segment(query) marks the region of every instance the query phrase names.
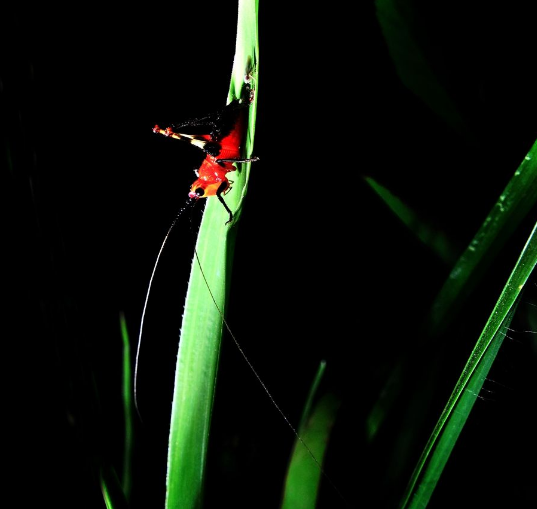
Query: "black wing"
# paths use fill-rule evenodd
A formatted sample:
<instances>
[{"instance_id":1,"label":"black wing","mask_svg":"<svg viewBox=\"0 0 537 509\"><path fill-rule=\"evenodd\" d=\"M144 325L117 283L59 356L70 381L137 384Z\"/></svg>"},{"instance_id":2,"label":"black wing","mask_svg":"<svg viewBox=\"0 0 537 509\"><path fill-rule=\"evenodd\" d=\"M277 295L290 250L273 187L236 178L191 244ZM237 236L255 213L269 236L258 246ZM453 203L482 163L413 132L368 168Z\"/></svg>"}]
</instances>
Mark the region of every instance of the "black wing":
<instances>
[{"instance_id":1,"label":"black wing","mask_svg":"<svg viewBox=\"0 0 537 509\"><path fill-rule=\"evenodd\" d=\"M174 132L195 135L206 135L210 136L212 140L217 142L231 132L235 126L240 110L249 105L250 87L247 85L243 88L242 99L235 99L223 108L216 112L202 117L190 119L182 123L170 125Z\"/></svg>"}]
</instances>

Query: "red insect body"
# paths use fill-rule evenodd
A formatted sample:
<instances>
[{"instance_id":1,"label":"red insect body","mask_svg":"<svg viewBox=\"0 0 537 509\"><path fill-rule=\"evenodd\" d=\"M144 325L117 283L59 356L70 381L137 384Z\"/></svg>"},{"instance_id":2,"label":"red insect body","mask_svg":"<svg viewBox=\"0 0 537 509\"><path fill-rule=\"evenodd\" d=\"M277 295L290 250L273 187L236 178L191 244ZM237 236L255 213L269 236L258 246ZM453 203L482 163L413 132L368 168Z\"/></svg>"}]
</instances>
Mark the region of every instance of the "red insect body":
<instances>
[{"instance_id":1,"label":"red insect body","mask_svg":"<svg viewBox=\"0 0 537 509\"><path fill-rule=\"evenodd\" d=\"M192 185L188 197L194 199L204 197L215 196L219 194L225 194L230 188L230 182L227 177L227 173L236 170L232 163L218 163L214 156L207 156L198 171L198 178Z\"/></svg>"},{"instance_id":2,"label":"red insect body","mask_svg":"<svg viewBox=\"0 0 537 509\"><path fill-rule=\"evenodd\" d=\"M238 112L237 119L233 128L230 132L219 141L220 149L217 156L207 155L197 173L199 178L192 184L189 197L194 198L213 196L224 194L231 189L231 182L227 177L227 173L236 170L233 162L238 162L242 161L240 151L241 143L243 139L244 133L245 116L243 112ZM207 141L212 141L209 136Z\"/></svg>"},{"instance_id":3,"label":"red insect body","mask_svg":"<svg viewBox=\"0 0 537 509\"><path fill-rule=\"evenodd\" d=\"M223 199L222 195L226 194L231 188L232 181L228 180L227 173L237 170L233 163L242 162L253 162L259 158L241 159L241 145L245 134L247 105L237 100L229 104L218 114L210 120L203 119L185 123L178 127L184 127L190 125L203 125L204 121L213 128L211 134L201 134L195 135L176 132L172 126L162 130L157 124L153 129L154 133L162 134L168 137L185 140L206 152L206 156L199 169L196 173L197 178L192 185L189 194L189 199L197 199L203 197L217 196L220 201L228 212L230 216L227 223L231 222L233 215Z\"/></svg>"}]
</instances>

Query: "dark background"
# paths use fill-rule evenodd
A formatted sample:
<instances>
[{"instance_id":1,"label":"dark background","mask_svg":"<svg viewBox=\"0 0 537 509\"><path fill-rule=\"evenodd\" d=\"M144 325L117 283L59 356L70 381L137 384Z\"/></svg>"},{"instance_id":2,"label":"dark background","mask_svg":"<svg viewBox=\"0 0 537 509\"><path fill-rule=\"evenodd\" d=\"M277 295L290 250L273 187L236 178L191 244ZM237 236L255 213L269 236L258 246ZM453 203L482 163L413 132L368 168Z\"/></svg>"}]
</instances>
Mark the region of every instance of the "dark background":
<instances>
[{"instance_id":1,"label":"dark background","mask_svg":"<svg viewBox=\"0 0 537 509\"><path fill-rule=\"evenodd\" d=\"M435 295L449 270L391 215L361 179L371 174L452 238L459 249L465 247L537 136L534 61L537 49L527 11L513 4L500 11L454 2L420 5L417 22L427 20L428 49L441 56L434 64L465 120L467 135L450 129L400 82L382 37L372 1L354 5L354 13L312 8L311 2L283 6L261 1L258 119L254 152L261 160L253 166L246 206L239 226L228 322L284 413L296 424L319 359L328 359L328 383L345 401L329 474L359 501L376 500L379 507L388 507L399 494L371 481L385 477L391 444L373 457L362 442L362 423L386 375L380 367L403 352L416 335L416 316ZM213 111L225 105L235 47L236 3L107 6L4 8L1 23L4 235L7 310L4 344L7 447L14 452L7 463L23 507L35 500L55 507L102 508L96 464L120 465L122 437L120 383L121 355L119 316L123 311L134 344L151 269L163 238L177 211L183 206L200 156L193 148L152 135L151 128ZM207 507L276 507L293 437L228 338L224 338L209 459ZM461 437L460 453L452 458L431 507L451 507L466 487L468 501L499 508L506 498L524 508L536 498L525 463L535 376L528 334L501 356L496 380L509 386L470 424L482 441ZM197 218L182 217L162 259L150 305L139 382L143 426L137 421L133 507L163 507L168 425L178 334ZM437 401L445 401L533 225L530 219L495 265L471 314L444 359L446 386ZM433 406L427 433L442 410ZM410 470L418 459L410 456L399 459ZM427 352L418 349L417 356L428 362Z\"/></svg>"}]
</instances>

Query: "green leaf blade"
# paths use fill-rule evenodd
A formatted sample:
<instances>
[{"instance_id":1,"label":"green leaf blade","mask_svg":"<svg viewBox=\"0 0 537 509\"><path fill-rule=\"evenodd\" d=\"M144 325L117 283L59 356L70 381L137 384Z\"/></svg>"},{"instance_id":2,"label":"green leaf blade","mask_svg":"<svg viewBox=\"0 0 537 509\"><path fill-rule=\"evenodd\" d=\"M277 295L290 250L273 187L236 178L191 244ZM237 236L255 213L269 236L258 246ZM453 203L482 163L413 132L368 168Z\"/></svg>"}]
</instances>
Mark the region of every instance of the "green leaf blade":
<instances>
[{"instance_id":1,"label":"green leaf blade","mask_svg":"<svg viewBox=\"0 0 537 509\"><path fill-rule=\"evenodd\" d=\"M431 435L414 472L400 507L404 509L417 509L426 507L468 417L486 377L495 359L513 315L519 298L526 282L537 264L537 224L536 224L497 302L440 418Z\"/></svg>"},{"instance_id":2,"label":"green leaf blade","mask_svg":"<svg viewBox=\"0 0 537 509\"><path fill-rule=\"evenodd\" d=\"M226 202L234 212L233 225L226 225L229 216L217 199L208 199L206 205L196 244L196 251L192 265L183 316L175 378L169 441L165 509L192 509L202 507L205 472L212 410L216 383L226 301L230 280L230 271L236 232L234 227L240 216L243 198L246 192L250 163L245 163L235 175L233 188L226 196ZM241 96L246 74L257 84L258 41L257 20L258 0L239 0L237 45L228 100ZM256 107L255 89L254 96L249 108L249 121L246 141L243 150L245 158L252 153Z\"/></svg>"},{"instance_id":3,"label":"green leaf blade","mask_svg":"<svg viewBox=\"0 0 537 509\"><path fill-rule=\"evenodd\" d=\"M517 169L480 228L451 271L450 276L440 291L433 305L430 320L430 326L432 334L446 326L446 321L453 318L454 311L458 309L484 274L486 269L500 250L508 241L537 201L537 140Z\"/></svg>"}]
</instances>

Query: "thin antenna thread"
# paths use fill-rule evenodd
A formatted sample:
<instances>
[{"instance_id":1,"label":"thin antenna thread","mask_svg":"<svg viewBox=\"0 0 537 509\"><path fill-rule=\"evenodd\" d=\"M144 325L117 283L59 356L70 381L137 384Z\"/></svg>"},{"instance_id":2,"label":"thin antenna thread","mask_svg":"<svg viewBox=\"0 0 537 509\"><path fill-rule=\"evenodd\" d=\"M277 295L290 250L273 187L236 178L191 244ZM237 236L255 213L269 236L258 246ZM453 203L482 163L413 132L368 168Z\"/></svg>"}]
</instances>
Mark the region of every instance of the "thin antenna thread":
<instances>
[{"instance_id":1,"label":"thin antenna thread","mask_svg":"<svg viewBox=\"0 0 537 509\"><path fill-rule=\"evenodd\" d=\"M346 499L332 480L325 471L323 467L307 444L302 438L278 404L243 350L228 324L226 319L215 298L209 285L202 267L196 247L194 250L199 269L212 300L220 316L225 327L235 344L239 352L270 400L273 405L292 431L296 438L306 450L313 460L319 469L323 477L327 480L338 495L347 504Z\"/></svg>"},{"instance_id":2,"label":"thin antenna thread","mask_svg":"<svg viewBox=\"0 0 537 509\"><path fill-rule=\"evenodd\" d=\"M140 411L139 410L137 394L137 385L139 365L139 361L141 346L145 318L150 294L153 282L161 256L173 229L179 219L186 210L194 205L198 201L195 199L189 199L186 204L179 210L167 231L159 250L154 264L148 285L142 312L139 331L136 353L134 369L133 394L134 404L138 415L141 421L142 420Z\"/></svg>"}]
</instances>

